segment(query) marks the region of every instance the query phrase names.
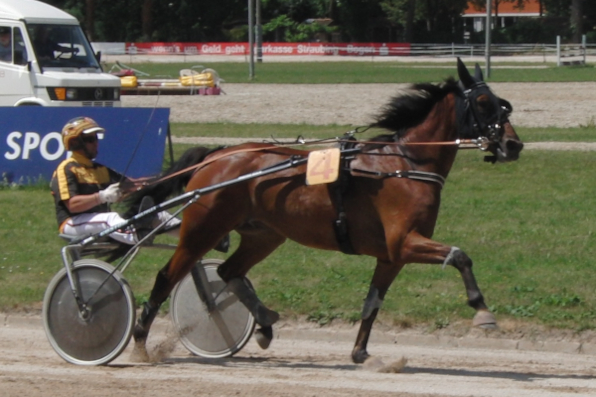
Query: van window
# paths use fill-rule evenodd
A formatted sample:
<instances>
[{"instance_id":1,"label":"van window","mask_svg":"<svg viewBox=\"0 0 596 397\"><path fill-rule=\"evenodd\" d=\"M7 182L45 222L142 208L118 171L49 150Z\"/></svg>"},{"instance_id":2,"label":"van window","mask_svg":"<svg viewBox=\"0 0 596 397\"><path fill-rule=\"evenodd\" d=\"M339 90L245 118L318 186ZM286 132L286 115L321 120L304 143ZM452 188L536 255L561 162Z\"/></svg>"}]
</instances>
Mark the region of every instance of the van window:
<instances>
[{"instance_id":1,"label":"van window","mask_svg":"<svg viewBox=\"0 0 596 397\"><path fill-rule=\"evenodd\" d=\"M11 27L5 26L0 26L0 61L8 63L12 63L12 38Z\"/></svg>"},{"instance_id":2,"label":"van window","mask_svg":"<svg viewBox=\"0 0 596 397\"><path fill-rule=\"evenodd\" d=\"M0 26L0 61L7 63L13 63L20 65L25 65L27 62L27 57L23 37L20 28L12 28L8 26Z\"/></svg>"},{"instance_id":3,"label":"van window","mask_svg":"<svg viewBox=\"0 0 596 397\"><path fill-rule=\"evenodd\" d=\"M62 68L66 67L71 68L86 68L101 69L93 51L87 39L79 25L28 24L27 29L32 42L37 59L40 65L45 68Z\"/></svg>"},{"instance_id":4,"label":"van window","mask_svg":"<svg viewBox=\"0 0 596 397\"><path fill-rule=\"evenodd\" d=\"M26 65L28 60L27 53L23 36L20 28L16 27L13 31L14 43L14 63L20 65Z\"/></svg>"}]
</instances>

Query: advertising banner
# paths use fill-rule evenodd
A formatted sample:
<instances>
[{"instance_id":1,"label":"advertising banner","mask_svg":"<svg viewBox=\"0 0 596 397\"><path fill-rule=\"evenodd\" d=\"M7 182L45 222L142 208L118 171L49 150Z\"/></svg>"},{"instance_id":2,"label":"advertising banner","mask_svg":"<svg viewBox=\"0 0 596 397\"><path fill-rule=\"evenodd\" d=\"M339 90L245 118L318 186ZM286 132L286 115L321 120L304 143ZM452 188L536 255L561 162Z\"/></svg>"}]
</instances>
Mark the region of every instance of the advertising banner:
<instances>
[{"instance_id":1,"label":"advertising banner","mask_svg":"<svg viewBox=\"0 0 596 397\"><path fill-rule=\"evenodd\" d=\"M263 43L262 48L263 55L328 55L351 56L405 56L410 55L410 43ZM154 42L152 43L126 43L126 53L132 55L137 54L160 55L249 55L249 43L194 43L178 42L162 43Z\"/></svg>"},{"instance_id":2,"label":"advertising banner","mask_svg":"<svg viewBox=\"0 0 596 397\"><path fill-rule=\"evenodd\" d=\"M163 108L91 108L69 107L65 108L47 107L0 107L0 117L3 121L0 125L0 183L12 183L27 184L36 182L40 177L49 182L53 172L60 162L69 156L62 143L61 130L70 119L81 116L89 116L107 131L99 136L99 152L96 161L132 178L154 175L161 171L168 129L169 109Z\"/></svg>"}]
</instances>

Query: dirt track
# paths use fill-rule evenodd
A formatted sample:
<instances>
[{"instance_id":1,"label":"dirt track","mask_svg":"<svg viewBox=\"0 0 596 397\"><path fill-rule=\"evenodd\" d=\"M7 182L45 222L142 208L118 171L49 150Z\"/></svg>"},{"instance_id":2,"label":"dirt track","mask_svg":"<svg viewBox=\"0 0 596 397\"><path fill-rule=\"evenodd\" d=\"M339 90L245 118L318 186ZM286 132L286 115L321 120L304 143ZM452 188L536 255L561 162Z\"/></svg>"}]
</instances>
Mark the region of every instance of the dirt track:
<instances>
[{"instance_id":1,"label":"dirt track","mask_svg":"<svg viewBox=\"0 0 596 397\"><path fill-rule=\"evenodd\" d=\"M466 347L453 347L458 339L426 339L426 343L395 343L383 337L383 332L373 333L369 351L376 357L365 365L353 365L349 357L355 330L331 330L307 333L290 325L283 326L280 339L274 340L269 350L263 352L252 340L236 357L209 361L191 355L172 338L167 319L159 319L150 338L150 353L157 361L153 363L135 363L130 361L130 347L110 366L96 367L76 366L65 362L48 346L38 317L30 321L5 324L0 330L0 395L7 397L45 397L50 396L71 397L101 397L112 396L151 397L200 395L205 396L289 397L308 396L351 396L381 397L389 394L407 397L420 396L560 397L596 396L596 355L544 352L489 348L483 339L469 339ZM408 360L405 368L399 373L394 372L402 359ZM502 341L501 347L507 346L507 341Z\"/></svg>"},{"instance_id":2,"label":"dirt track","mask_svg":"<svg viewBox=\"0 0 596 397\"><path fill-rule=\"evenodd\" d=\"M294 124L317 124L362 125L371 121L371 117L392 97L407 86L400 84L342 84L336 85L224 84L223 88L228 95L210 96L123 96L124 106L171 107L171 122L281 123ZM562 127L574 127L596 123L596 82L584 83L494 83L490 85L496 94L512 103L514 110L511 120L514 126L541 127L553 126Z\"/></svg>"}]
</instances>

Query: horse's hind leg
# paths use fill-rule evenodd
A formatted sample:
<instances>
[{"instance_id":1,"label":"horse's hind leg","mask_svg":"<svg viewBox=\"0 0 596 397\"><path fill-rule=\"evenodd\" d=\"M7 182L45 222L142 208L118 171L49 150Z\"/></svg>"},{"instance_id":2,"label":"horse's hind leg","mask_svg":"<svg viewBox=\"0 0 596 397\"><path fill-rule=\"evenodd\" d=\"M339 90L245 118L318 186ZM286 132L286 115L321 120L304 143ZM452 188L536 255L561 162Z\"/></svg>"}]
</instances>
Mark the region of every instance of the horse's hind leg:
<instances>
[{"instance_id":1,"label":"horse's hind leg","mask_svg":"<svg viewBox=\"0 0 596 397\"><path fill-rule=\"evenodd\" d=\"M459 248L445 245L426 238L416 234L411 234L407 239L403 250L405 263L425 263L451 265L457 269L460 273L466 289L468 300L468 305L476 310L476 314L473 321L473 325L485 328L496 328L496 320L493 314L489 310L484 300L484 298L478 286L472 270L473 263L470 257L463 251Z\"/></svg>"},{"instance_id":2,"label":"horse's hind leg","mask_svg":"<svg viewBox=\"0 0 596 397\"><path fill-rule=\"evenodd\" d=\"M285 237L270 229L263 226L259 227L252 226L238 229L241 239L238 249L217 269L221 278L228 283L230 289L248 309L261 327L256 334L258 342L261 348L266 349L269 345L273 336L272 326L279 318L278 313L267 308L260 300L253 289L249 288L243 278L253 266L263 260L285 241Z\"/></svg>"}]
</instances>

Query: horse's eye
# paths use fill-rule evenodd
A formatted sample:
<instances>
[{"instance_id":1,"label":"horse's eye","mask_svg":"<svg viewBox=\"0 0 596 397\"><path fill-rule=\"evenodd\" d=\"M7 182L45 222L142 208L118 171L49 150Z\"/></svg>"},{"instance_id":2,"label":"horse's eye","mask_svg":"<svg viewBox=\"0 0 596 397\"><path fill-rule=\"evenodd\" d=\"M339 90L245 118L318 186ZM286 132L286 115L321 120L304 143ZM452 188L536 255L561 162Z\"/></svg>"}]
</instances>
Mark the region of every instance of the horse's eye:
<instances>
[{"instance_id":1,"label":"horse's eye","mask_svg":"<svg viewBox=\"0 0 596 397\"><path fill-rule=\"evenodd\" d=\"M476 98L477 108L482 112L487 113L493 110L492 105L492 104L488 95L481 95Z\"/></svg>"}]
</instances>

